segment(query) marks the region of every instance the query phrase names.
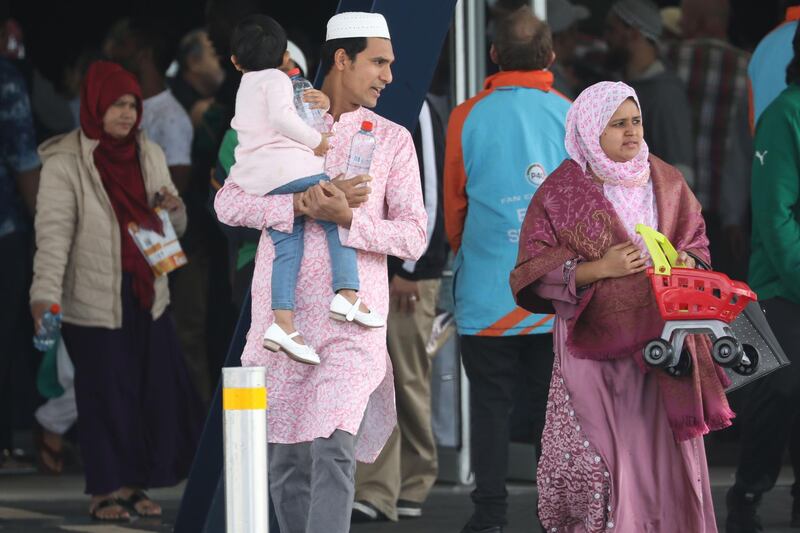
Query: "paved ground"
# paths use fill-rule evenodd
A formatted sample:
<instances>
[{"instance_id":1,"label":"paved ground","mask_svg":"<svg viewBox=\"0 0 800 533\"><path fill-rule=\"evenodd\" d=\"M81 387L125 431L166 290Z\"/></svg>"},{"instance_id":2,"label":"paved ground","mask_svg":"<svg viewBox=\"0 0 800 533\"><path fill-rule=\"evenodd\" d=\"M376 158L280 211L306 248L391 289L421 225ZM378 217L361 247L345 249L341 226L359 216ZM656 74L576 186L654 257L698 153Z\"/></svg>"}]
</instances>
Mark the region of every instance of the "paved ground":
<instances>
[{"instance_id":1,"label":"paved ground","mask_svg":"<svg viewBox=\"0 0 800 533\"><path fill-rule=\"evenodd\" d=\"M35 474L0 475L0 533L76 532L99 533L167 532L172 530L182 490L181 486L169 489L151 491L151 495L164 506L165 514L162 520L139 519L120 526L93 523L86 513L87 501L82 494L83 482L79 474L52 477ZM470 512L469 487L439 484L435 487L426 505L422 519L391 524L354 525L351 533L458 533ZM800 533L800 530L787 528L791 502L789 487L790 479L783 475L777 488L766 496L763 507L763 519L768 533ZM537 533L532 525L533 511L531 503L535 497L535 486L528 483L514 483L509 486L510 495L509 526L506 533ZM715 467L712 471L713 496L718 513L724 514L724 493L731 480L731 468Z\"/></svg>"}]
</instances>

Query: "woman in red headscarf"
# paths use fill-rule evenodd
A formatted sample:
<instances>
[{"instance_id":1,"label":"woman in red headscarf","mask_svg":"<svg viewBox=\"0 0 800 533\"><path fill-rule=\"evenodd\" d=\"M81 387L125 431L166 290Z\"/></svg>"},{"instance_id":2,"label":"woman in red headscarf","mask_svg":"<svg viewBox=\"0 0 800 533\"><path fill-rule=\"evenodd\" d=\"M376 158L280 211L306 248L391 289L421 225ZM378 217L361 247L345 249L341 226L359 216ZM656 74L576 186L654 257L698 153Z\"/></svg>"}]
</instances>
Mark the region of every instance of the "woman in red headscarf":
<instances>
[{"instance_id":1,"label":"woman in red headscarf","mask_svg":"<svg viewBox=\"0 0 800 533\"><path fill-rule=\"evenodd\" d=\"M79 441L86 474L86 492L91 495L90 514L98 520L128 520L131 514L159 516L162 508L147 497L143 489L177 484L188 473L199 432L198 402L189 381L168 307L169 293L166 275L156 277L127 230L130 223L160 232L163 227L153 207L165 208L179 236L187 226L186 210L170 178L163 151L139 131L142 109L141 91L133 75L113 63L98 61L91 65L81 88L80 129L45 141L39 149L43 164L35 223L37 249L34 261L34 278L30 293L32 313L37 327L45 311L54 303L60 304L63 316L62 336L75 365L75 385L79 419Z\"/></svg>"}]
</instances>

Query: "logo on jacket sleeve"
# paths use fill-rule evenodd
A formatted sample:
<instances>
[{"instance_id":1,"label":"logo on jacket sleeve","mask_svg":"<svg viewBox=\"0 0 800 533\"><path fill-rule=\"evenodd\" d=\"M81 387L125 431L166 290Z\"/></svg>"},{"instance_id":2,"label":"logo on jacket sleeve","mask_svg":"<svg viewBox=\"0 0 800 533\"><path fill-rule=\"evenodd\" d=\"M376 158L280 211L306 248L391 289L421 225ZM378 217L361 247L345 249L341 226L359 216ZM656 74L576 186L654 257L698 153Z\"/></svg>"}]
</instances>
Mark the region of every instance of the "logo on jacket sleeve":
<instances>
[{"instance_id":1,"label":"logo on jacket sleeve","mask_svg":"<svg viewBox=\"0 0 800 533\"><path fill-rule=\"evenodd\" d=\"M544 168L542 164L538 163L531 163L527 168L525 172L525 176L528 182L535 187L539 187L543 183L547 176Z\"/></svg>"}]
</instances>

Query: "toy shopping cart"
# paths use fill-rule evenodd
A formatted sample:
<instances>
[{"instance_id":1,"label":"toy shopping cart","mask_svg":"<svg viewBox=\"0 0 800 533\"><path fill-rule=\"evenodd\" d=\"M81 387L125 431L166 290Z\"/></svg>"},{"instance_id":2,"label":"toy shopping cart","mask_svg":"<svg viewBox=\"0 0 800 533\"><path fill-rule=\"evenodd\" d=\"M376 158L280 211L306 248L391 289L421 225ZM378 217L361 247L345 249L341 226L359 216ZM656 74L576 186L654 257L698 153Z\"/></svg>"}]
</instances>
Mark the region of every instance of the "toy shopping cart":
<instances>
[{"instance_id":1,"label":"toy shopping cart","mask_svg":"<svg viewBox=\"0 0 800 533\"><path fill-rule=\"evenodd\" d=\"M661 368L676 377L689 374L692 369L692 358L684 348L685 338L691 334L708 334L713 341L712 356L715 362L726 370L732 382L729 391L739 387L752 380L789 363L771 331L757 302L757 296L746 283L732 280L725 274L713 271L701 261L706 270L677 267L678 253L666 237L650 227L639 224L635 229L643 238L654 264L647 269L659 310L665 322L661 337L650 341L643 350L644 361L650 366Z\"/></svg>"}]
</instances>

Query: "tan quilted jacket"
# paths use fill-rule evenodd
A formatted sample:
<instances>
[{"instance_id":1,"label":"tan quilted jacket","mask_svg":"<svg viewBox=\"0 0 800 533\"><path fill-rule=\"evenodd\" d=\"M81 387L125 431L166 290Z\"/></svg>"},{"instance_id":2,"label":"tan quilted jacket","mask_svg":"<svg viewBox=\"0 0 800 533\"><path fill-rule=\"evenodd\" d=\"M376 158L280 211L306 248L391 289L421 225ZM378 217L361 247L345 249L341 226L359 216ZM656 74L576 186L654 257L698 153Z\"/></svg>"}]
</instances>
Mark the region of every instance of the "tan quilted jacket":
<instances>
[{"instance_id":1,"label":"tan quilted jacket","mask_svg":"<svg viewBox=\"0 0 800 533\"><path fill-rule=\"evenodd\" d=\"M76 325L117 329L122 326L121 280L121 239L118 221L93 160L93 151L99 142L86 137L80 129L45 141L38 149L43 163L35 217L36 247L33 281L30 292L30 300L60 303L64 321ZM164 185L176 197L178 193L171 180L162 149L140 133L138 139L140 161L148 200L153 206L155 193ZM155 297L151 312L154 319L160 317L169 303L168 277L162 276L155 279ZM182 235L186 227L186 210L182 208L170 216L178 235Z\"/></svg>"}]
</instances>

